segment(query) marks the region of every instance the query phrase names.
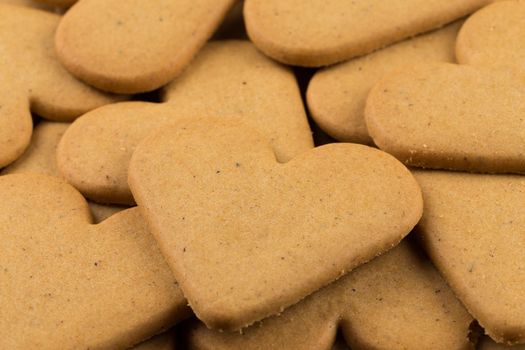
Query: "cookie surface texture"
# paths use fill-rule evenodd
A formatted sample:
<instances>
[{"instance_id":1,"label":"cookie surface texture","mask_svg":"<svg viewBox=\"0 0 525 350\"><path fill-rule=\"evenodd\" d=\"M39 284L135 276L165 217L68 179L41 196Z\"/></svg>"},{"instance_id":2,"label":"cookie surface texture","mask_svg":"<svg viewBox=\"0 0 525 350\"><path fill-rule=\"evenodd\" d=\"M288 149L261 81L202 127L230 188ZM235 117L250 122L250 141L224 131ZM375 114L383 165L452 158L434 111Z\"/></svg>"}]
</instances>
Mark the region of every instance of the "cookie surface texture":
<instances>
[{"instance_id":1,"label":"cookie surface texture","mask_svg":"<svg viewBox=\"0 0 525 350\"><path fill-rule=\"evenodd\" d=\"M135 148L139 141L155 130L189 117L238 117L265 135L271 143L279 161L284 162L313 147L312 137L296 80L291 70L272 61L261 54L248 41L221 41L207 44L184 73L177 79L165 88L164 99L167 103L159 104L139 102L128 102L106 106L91 112L78 119L66 133L59 147L58 158L59 167L64 177L88 198L105 203L134 204L127 182L128 163Z\"/></svg>"},{"instance_id":2,"label":"cookie surface texture","mask_svg":"<svg viewBox=\"0 0 525 350\"><path fill-rule=\"evenodd\" d=\"M366 99L371 88L385 75L400 68L422 62L442 61L447 62L454 62L455 39L462 23L458 22L439 30L403 41L368 55L335 65L318 71L312 78L308 86L307 95L308 107L316 123L327 133L339 141L372 144L373 142L368 133L365 122L364 114Z\"/></svg>"},{"instance_id":3,"label":"cookie surface texture","mask_svg":"<svg viewBox=\"0 0 525 350\"><path fill-rule=\"evenodd\" d=\"M235 1L232 0L81 0L67 12L61 22L56 34L56 48L59 59L70 72L82 80L103 90L121 93L136 93L154 90L164 85L181 73L197 52L211 36Z\"/></svg>"},{"instance_id":4,"label":"cookie surface texture","mask_svg":"<svg viewBox=\"0 0 525 350\"><path fill-rule=\"evenodd\" d=\"M340 328L348 344L353 349L403 350L414 349L473 349L467 338L470 324L473 320L426 258L422 257L412 242L403 242L390 251L355 270L286 310L280 315L265 320L244 330L243 334L219 332L207 329L202 323L194 322L187 335L190 350L254 350L273 349L277 350L330 349L335 339L336 333Z\"/></svg>"},{"instance_id":5,"label":"cookie surface texture","mask_svg":"<svg viewBox=\"0 0 525 350\"><path fill-rule=\"evenodd\" d=\"M56 59L53 47L53 35L61 16L40 10L19 6L0 4L0 38L2 54L0 58L0 81L1 85L0 110L0 168L6 166L22 154L29 142L32 130L31 111L47 119L59 121L71 121L79 115L104 104L117 101L120 97L102 93L78 81L65 70Z\"/></svg>"},{"instance_id":6,"label":"cookie surface texture","mask_svg":"<svg viewBox=\"0 0 525 350\"><path fill-rule=\"evenodd\" d=\"M21 157L0 172L0 175L24 173L34 173L58 177L60 177L56 163L56 149L61 138L70 125L69 123L50 122L42 121L36 126L32 135L31 142L29 146ZM100 204L88 201L95 223L101 222L107 218L120 211L126 209L124 206Z\"/></svg>"},{"instance_id":7,"label":"cookie surface texture","mask_svg":"<svg viewBox=\"0 0 525 350\"><path fill-rule=\"evenodd\" d=\"M137 209L132 209L119 213L101 224L91 226L87 204L79 193L60 179L39 175L0 175L0 234L2 241L0 259L1 272L0 285L1 290L0 347L4 349L33 349L126 348L147 338L170 326L190 313L180 290Z\"/></svg>"},{"instance_id":8,"label":"cookie surface texture","mask_svg":"<svg viewBox=\"0 0 525 350\"><path fill-rule=\"evenodd\" d=\"M479 69L471 66L436 63L418 66L411 69L394 73L383 79L373 88L368 97L365 115L368 130L376 145L383 150L393 155L408 165L426 168L464 170L475 172L504 173L525 173L525 159L522 153L525 146L525 79L511 70L497 70Z\"/></svg>"},{"instance_id":9,"label":"cookie surface texture","mask_svg":"<svg viewBox=\"0 0 525 350\"><path fill-rule=\"evenodd\" d=\"M471 13L488 3L488 0L451 0L444 2L440 0L416 0L394 1L370 0L364 1L318 0L308 1L307 5L301 0L268 0L264 1L254 0L246 0L244 13L248 35L258 48L267 55L283 63L301 66L326 66L366 54L401 40L442 26Z\"/></svg>"},{"instance_id":10,"label":"cookie surface texture","mask_svg":"<svg viewBox=\"0 0 525 350\"><path fill-rule=\"evenodd\" d=\"M415 171L415 175L423 190L424 206L424 214L418 229L427 252L456 295L489 335L498 342L517 343L525 343L525 297L522 286L525 282L525 257L522 252L522 248L525 244L524 223L525 205L523 199L525 192L525 179L519 176L505 175L491 175L428 171Z\"/></svg>"},{"instance_id":11,"label":"cookie surface texture","mask_svg":"<svg viewBox=\"0 0 525 350\"><path fill-rule=\"evenodd\" d=\"M131 161L128 181L135 198L196 315L210 327L228 330L237 330L263 318L279 312L352 269L396 245L417 222L421 214L421 193L413 178L400 163L386 153L364 146L347 144L325 146L304 152L286 164L278 163L267 139L235 119L204 119L184 121L150 136L139 145Z\"/></svg>"},{"instance_id":12,"label":"cookie surface texture","mask_svg":"<svg viewBox=\"0 0 525 350\"><path fill-rule=\"evenodd\" d=\"M468 18L461 30L458 38L456 50L458 61L463 64L492 68L508 68L516 70L520 74L525 75L525 45L524 41L525 33L525 1L499 1L480 10Z\"/></svg>"}]
</instances>

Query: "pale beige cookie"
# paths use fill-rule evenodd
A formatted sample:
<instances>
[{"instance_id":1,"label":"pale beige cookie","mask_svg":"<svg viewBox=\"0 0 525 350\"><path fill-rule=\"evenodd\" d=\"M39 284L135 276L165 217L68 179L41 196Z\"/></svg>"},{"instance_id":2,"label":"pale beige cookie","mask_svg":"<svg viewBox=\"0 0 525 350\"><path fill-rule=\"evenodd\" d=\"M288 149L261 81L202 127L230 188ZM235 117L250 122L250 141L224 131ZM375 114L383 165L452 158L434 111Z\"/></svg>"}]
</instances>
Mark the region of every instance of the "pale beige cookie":
<instances>
[{"instance_id":1,"label":"pale beige cookie","mask_svg":"<svg viewBox=\"0 0 525 350\"><path fill-rule=\"evenodd\" d=\"M30 145L19 159L1 171L1 174L29 173L36 173L59 177L59 174L56 163L56 148L62 136L70 125L69 123L47 122L43 121L36 126L33 133ZM126 208L122 206L98 204L93 202L88 202L94 219L95 223L99 223L110 216Z\"/></svg>"},{"instance_id":2,"label":"pale beige cookie","mask_svg":"<svg viewBox=\"0 0 525 350\"><path fill-rule=\"evenodd\" d=\"M368 134L364 118L364 112L367 95L372 87L386 74L401 67L413 65L422 62L436 61L453 62L456 36L462 22L457 22L442 29L407 40L365 56L358 58L318 71L312 78L308 86L307 99L309 110L315 122L327 133L340 141L373 144L372 140Z\"/></svg>"},{"instance_id":3,"label":"pale beige cookie","mask_svg":"<svg viewBox=\"0 0 525 350\"><path fill-rule=\"evenodd\" d=\"M295 77L289 69L274 62L262 55L248 41L218 41L207 45L183 74L165 89L165 100L170 103L158 104L139 102L130 102L106 106L91 112L78 119L65 134L58 151L58 162L61 172L67 180L89 198L105 203L134 204L127 182L127 171L129 160L138 142L154 130L175 122L180 118L209 116L214 117L236 116L258 129L271 141L278 160L284 162L313 147L312 137Z\"/></svg>"},{"instance_id":4,"label":"pale beige cookie","mask_svg":"<svg viewBox=\"0 0 525 350\"><path fill-rule=\"evenodd\" d=\"M301 0L246 0L244 13L248 35L258 48L272 58L285 63L301 66L323 66L332 64L371 52L401 40L442 26L473 12L491 1L488 0L406 0L402 1L366 0L355 1L337 0L311 0L306 4Z\"/></svg>"},{"instance_id":5,"label":"pale beige cookie","mask_svg":"<svg viewBox=\"0 0 525 350\"><path fill-rule=\"evenodd\" d=\"M484 8L469 17L462 28L458 37L456 50L458 61L463 64L467 64L484 67L502 67L514 69L525 75L525 1L515 0L513 1L500 1Z\"/></svg>"},{"instance_id":6,"label":"pale beige cookie","mask_svg":"<svg viewBox=\"0 0 525 350\"><path fill-rule=\"evenodd\" d=\"M381 80L371 91L368 97L365 114L368 130L376 145L383 150L393 155L408 165L427 168L466 170L476 172L505 173L525 173L525 158L523 154L525 143L525 76L516 75L513 71L494 71L465 66L441 63L420 65L409 70L396 72Z\"/></svg>"},{"instance_id":7,"label":"pale beige cookie","mask_svg":"<svg viewBox=\"0 0 525 350\"><path fill-rule=\"evenodd\" d=\"M31 111L47 119L61 121L68 121L94 108L121 99L114 96L101 93L75 79L56 61L53 46L53 34L61 16L44 11L21 6L0 4L0 40L1 44L0 65L0 113L0 169L10 163L23 153L29 142L31 134Z\"/></svg>"},{"instance_id":8,"label":"pale beige cookie","mask_svg":"<svg viewBox=\"0 0 525 350\"><path fill-rule=\"evenodd\" d=\"M230 330L235 330L279 312L354 268L396 245L418 221L421 214L421 193L415 181L405 167L388 154L366 146L347 144L328 145L304 152L286 164L278 163L267 139L237 119L187 119L155 133L143 140L134 153L129 168L129 184L136 200L196 315L209 327Z\"/></svg>"},{"instance_id":9,"label":"pale beige cookie","mask_svg":"<svg viewBox=\"0 0 525 350\"><path fill-rule=\"evenodd\" d=\"M525 343L525 295L522 290L525 283L525 256L522 251L525 243L525 178L520 176L488 175L447 172L429 172L419 171L414 174L422 188L425 206L423 218L418 226L422 240L432 260L460 300L490 336L499 342L516 343Z\"/></svg>"},{"instance_id":10,"label":"pale beige cookie","mask_svg":"<svg viewBox=\"0 0 525 350\"><path fill-rule=\"evenodd\" d=\"M13 350L38 349L105 349L126 348L143 340L172 325L189 314L185 300L161 254L155 241L146 228L137 208L124 211L98 225L91 225L88 207L81 194L58 178L24 174L0 176L0 288L2 295L0 299L0 348Z\"/></svg>"},{"instance_id":11,"label":"pale beige cookie","mask_svg":"<svg viewBox=\"0 0 525 350\"><path fill-rule=\"evenodd\" d=\"M236 40L210 42L180 77L171 82L164 90L164 100L185 113L204 117L211 116L229 116L245 118L269 138L279 161L285 162L313 146L311 131L308 124L296 77L290 69L269 59L263 55L248 41Z\"/></svg>"},{"instance_id":12,"label":"pale beige cookie","mask_svg":"<svg viewBox=\"0 0 525 350\"><path fill-rule=\"evenodd\" d=\"M468 339L469 327L473 320L431 264L418 252L419 248L408 242L403 242L392 250L364 265L284 311L281 315L270 318L239 333L223 333L207 329L204 324L195 322L187 334L189 349L202 350L262 350L266 349L283 350L330 349L339 327L351 349L402 350L427 350L474 349Z\"/></svg>"},{"instance_id":13,"label":"pale beige cookie","mask_svg":"<svg viewBox=\"0 0 525 350\"><path fill-rule=\"evenodd\" d=\"M81 0L68 11L61 22L56 34L56 49L60 60L69 71L82 80L103 90L122 93L134 93L154 90L169 82L183 71L221 22L234 0Z\"/></svg>"}]
</instances>

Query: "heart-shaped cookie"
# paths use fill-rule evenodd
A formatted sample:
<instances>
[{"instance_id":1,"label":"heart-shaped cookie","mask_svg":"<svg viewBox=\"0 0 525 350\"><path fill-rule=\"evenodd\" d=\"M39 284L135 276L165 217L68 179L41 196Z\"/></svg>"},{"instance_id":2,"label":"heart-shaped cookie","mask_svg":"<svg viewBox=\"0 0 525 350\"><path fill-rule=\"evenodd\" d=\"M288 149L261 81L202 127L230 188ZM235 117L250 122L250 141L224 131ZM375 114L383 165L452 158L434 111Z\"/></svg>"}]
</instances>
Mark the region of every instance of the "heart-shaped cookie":
<instances>
[{"instance_id":1,"label":"heart-shaped cookie","mask_svg":"<svg viewBox=\"0 0 525 350\"><path fill-rule=\"evenodd\" d=\"M503 67L513 69L521 74L525 74L525 0L513 0L511 1L499 1L480 10L468 18L457 37L456 50L458 62L482 67Z\"/></svg>"},{"instance_id":2,"label":"heart-shaped cookie","mask_svg":"<svg viewBox=\"0 0 525 350\"><path fill-rule=\"evenodd\" d=\"M81 114L99 106L122 99L123 98L102 93L78 81L63 68L55 57L53 46L53 36L61 16L41 10L20 6L0 4L0 168L4 167L21 155L29 143L32 130L31 111L47 119L61 121L71 121Z\"/></svg>"},{"instance_id":3,"label":"heart-shaped cookie","mask_svg":"<svg viewBox=\"0 0 525 350\"><path fill-rule=\"evenodd\" d=\"M198 51L214 32L235 0L79 0L64 16L57 30L55 40L57 54L60 60L72 74L94 86L107 91L122 93L136 93L154 90L168 83L184 70Z\"/></svg>"},{"instance_id":4,"label":"heart-shaped cookie","mask_svg":"<svg viewBox=\"0 0 525 350\"><path fill-rule=\"evenodd\" d=\"M91 225L87 203L76 190L57 178L40 175L0 175L0 311L0 349L105 349L126 348L152 336L189 315L187 304L170 270L137 209L126 210L97 225Z\"/></svg>"},{"instance_id":5,"label":"heart-shaped cookie","mask_svg":"<svg viewBox=\"0 0 525 350\"><path fill-rule=\"evenodd\" d=\"M261 350L265 349L282 350L330 349L339 327L351 349L402 350L413 350L470 349L473 345L468 341L469 327L473 320L429 261L419 253L420 249L411 242L404 241L390 251L362 266L286 310L282 314L263 321L244 330L242 334L220 332L208 329L201 322L194 322L186 335L189 349L210 350Z\"/></svg>"},{"instance_id":6,"label":"heart-shaped cookie","mask_svg":"<svg viewBox=\"0 0 525 350\"><path fill-rule=\"evenodd\" d=\"M490 336L499 342L516 343L525 343L525 294L523 290L525 283L525 255L523 251L525 246L525 176L488 175L446 172L417 171L414 174L422 188L424 199L424 214L418 228L426 249L433 261L457 296Z\"/></svg>"},{"instance_id":7,"label":"heart-shaped cookie","mask_svg":"<svg viewBox=\"0 0 525 350\"><path fill-rule=\"evenodd\" d=\"M504 173L525 173L525 158L523 154L525 146L525 77L508 70L495 71L468 66L443 63L421 65L396 72L386 77L373 88L368 96L365 114L368 130L374 141L381 149L393 155L408 165L427 168L462 170L477 172Z\"/></svg>"},{"instance_id":8,"label":"heart-shaped cookie","mask_svg":"<svg viewBox=\"0 0 525 350\"><path fill-rule=\"evenodd\" d=\"M456 37L463 21L459 21L438 30L409 39L364 56L360 57L317 71L308 84L307 99L309 110L316 123L328 134L340 141L373 144L367 130L364 115L366 100L371 88L385 75L402 67L422 62L436 61L455 62L454 52Z\"/></svg>"},{"instance_id":9,"label":"heart-shaped cookie","mask_svg":"<svg viewBox=\"0 0 525 350\"><path fill-rule=\"evenodd\" d=\"M203 119L185 120L150 136L139 145L132 158L129 171L129 184L135 198L196 315L211 328L235 330L279 312L354 268L396 245L416 224L422 214L422 201L419 187L407 169L390 155L370 147L350 144L332 144L306 151L285 164L278 163L268 139L234 119Z\"/></svg>"},{"instance_id":10,"label":"heart-shaped cookie","mask_svg":"<svg viewBox=\"0 0 525 350\"><path fill-rule=\"evenodd\" d=\"M164 89L164 103L127 102L105 106L90 112L75 121L65 134L60 144L57 155L59 168L64 177L88 198L105 203L133 204L134 200L127 184L127 171L131 156L138 143L150 133L182 118L199 117L237 117L253 126L270 140L279 161L288 161L296 155L313 147L312 137L296 80L291 70L274 62L258 52L254 46L247 41L230 40L208 43L183 74Z\"/></svg>"}]
</instances>

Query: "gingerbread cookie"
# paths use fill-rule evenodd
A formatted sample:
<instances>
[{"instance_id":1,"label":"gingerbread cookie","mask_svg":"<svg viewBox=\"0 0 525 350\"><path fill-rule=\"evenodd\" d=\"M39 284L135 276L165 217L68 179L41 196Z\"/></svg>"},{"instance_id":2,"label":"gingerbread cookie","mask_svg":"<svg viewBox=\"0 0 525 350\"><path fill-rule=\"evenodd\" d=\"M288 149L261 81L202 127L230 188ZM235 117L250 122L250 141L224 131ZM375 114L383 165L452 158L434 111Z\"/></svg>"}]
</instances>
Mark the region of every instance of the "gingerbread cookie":
<instances>
[{"instance_id":1,"label":"gingerbread cookie","mask_svg":"<svg viewBox=\"0 0 525 350\"><path fill-rule=\"evenodd\" d=\"M127 171L129 160L138 142L153 131L187 117L215 116L220 117L236 116L255 127L271 141L278 160L284 162L314 146L295 76L290 70L268 59L260 53L247 41L223 41L208 44L183 74L166 88L164 99L167 103L159 104L139 102L130 102L106 106L86 114L73 123L62 139L57 156L60 170L66 179L90 199L106 203L134 204L127 182Z\"/></svg>"},{"instance_id":2,"label":"gingerbread cookie","mask_svg":"<svg viewBox=\"0 0 525 350\"><path fill-rule=\"evenodd\" d=\"M458 37L456 50L459 63L491 68L496 67L511 68L525 75L525 46L524 42L525 32L525 1L519 0L512 1L500 1L484 8L469 17L462 28Z\"/></svg>"},{"instance_id":3,"label":"gingerbread cookie","mask_svg":"<svg viewBox=\"0 0 525 350\"><path fill-rule=\"evenodd\" d=\"M419 0L390 1L376 0L349 1L341 0L310 0L306 6L302 0L265 0L246 0L244 12L248 35L258 48L269 56L284 63L301 66L325 66L366 54L411 36L437 28L471 13L490 2L489 0Z\"/></svg>"},{"instance_id":4,"label":"gingerbread cookie","mask_svg":"<svg viewBox=\"0 0 525 350\"><path fill-rule=\"evenodd\" d=\"M284 311L281 315L270 318L239 333L223 333L211 330L199 322L194 322L186 335L189 349L210 350L239 350L272 349L277 350L330 349L339 327L351 349L415 350L424 349L469 349L473 347L468 338L470 324L473 320L426 258L419 253L420 248L409 242L403 242L392 250L364 265Z\"/></svg>"},{"instance_id":5,"label":"gingerbread cookie","mask_svg":"<svg viewBox=\"0 0 525 350\"><path fill-rule=\"evenodd\" d=\"M365 56L358 58L318 71L312 78L308 86L307 95L308 106L311 114L316 123L327 133L340 141L372 144L372 140L368 134L364 118L364 112L366 99L371 88L386 74L401 67L408 66L422 62L436 61L453 62L456 36L462 22L457 22L442 29L407 40Z\"/></svg>"},{"instance_id":6,"label":"gingerbread cookie","mask_svg":"<svg viewBox=\"0 0 525 350\"><path fill-rule=\"evenodd\" d=\"M124 211L98 225L91 225L87 204L79 193L61 180L53 177L23 174L0 176L0 237L3 243L0 247L0 287L2 291L0 327L0 349L35 349L126 348L161 331L189 314L185 300L137 209Z\"/></svg>"},{"instance_id":7,"label":"gingerbread cookie","mask_svg":"<svg viewBox=\"0 0 525 350\"><path fill-rule=\"evenodd\" d=\"M56 61L53 46L53 34L61 16L44 11L21 6L0 4L0 41L2 45L2 53L0 57L0 107L0 168L6 166L22 154L31 139L31 111L47 119L59 121L69 121L94 108L121 99L120 97L101 93L75 79Z\"/></svg>"},{"instance_id":8,"label":"gingerbread cookie","mask_svg":"<svg viewBox=\"0 0 525 350\"><path fill-rule=\"evenodd\" d=\"M470 174L453 172L419 171L414 174L422 188L424 200L424 214L418 229L427 251L435 264L463 304L491 337L499 342L514 343L525 343L525 296L523 292L525 281L525 256L522 248L525 244L525 204L523 200L525 193L525 178L519 176Z\"/></svg>"},{"instance_id":9,"label":"gingerbread cookie","mask_svg":"<svg viewBox=\"0 0 525 350\"><path fill-rule=\"evenodd\" d=\"M42 121L35 127L30 144L22 156L9 166L2 170L1 174L30 173L36 173L59 177L59 174L56 163L56 148L62 136L70 125L69 123L48 122ZM98 223L118 212L127 208L122 206L98 204L93 202L88 202L90 208L95 222Z\"/></svg>"},{"instance_id":10,"label":"gingerbread cookie","mask_svg":"<svg viewBox=\"0 0 525 350\"><path fill-rule=\"evenodd\" d=\"M203 119L187 119L148 136L137 148L130 163L128 182L135 198L196 315L209 327L230 330L239 329L263 318L279 312L354 268L396 245L418 221L421 214L421 194L418 186L406 168L386 153L364 146L348 144L326 145L301 154L286 164L278 163L267 139L235 119Z\"/></svg>"},{"instance_id":11,"label":"gingerbread cookie","mask_svg":"<svg viewBox=\"0 0 525 350\"><path fill-rule=\"evenodd\" d=\"M80 0L63 18L56 33L56 48L59 59L71 73L86 82L103 90L121 93L135 93L153 90L169 82L183 71L221 22L234 0L112 0Z\"/></svg>"},{"instance_id":12,"label":"gingerbread cookie","mask_svg":"<svg viewBox=\"0 0 525 350\"><path fill-rule=\"evenodd\" d=\"M525 146L525 79L514 72L505 70L495 71L465 66L441 63L423 65L391 74L376 85L369 94L365 113L368 130L374 141L380 148L396 157L408 165L427 168L466 170L476 172L505 173L525 173L525 159L522 153Z\"/></svg>"}]
</instances>

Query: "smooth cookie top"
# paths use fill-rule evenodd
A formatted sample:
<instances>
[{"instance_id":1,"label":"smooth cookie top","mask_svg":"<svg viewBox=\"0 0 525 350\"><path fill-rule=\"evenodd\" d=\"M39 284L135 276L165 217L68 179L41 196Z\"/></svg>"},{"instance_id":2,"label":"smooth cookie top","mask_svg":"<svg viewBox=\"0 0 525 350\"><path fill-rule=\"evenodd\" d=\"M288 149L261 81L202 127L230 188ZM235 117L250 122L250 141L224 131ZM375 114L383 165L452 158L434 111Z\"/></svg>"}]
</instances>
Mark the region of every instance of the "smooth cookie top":
<instances>
[{"instance_id":1,"label":"smooth cookie top","mask_svg":"<svg viewBox=\"0 0 525 350\"><path fill-rule=\"evenodd\" d=\"M525 1L519 0L512 1L500 1L484 8L469 17L462 28L458 37L456 50L458 61L463 64L492 68L511 68L525 75Z\"/></svg>"},{"instance_id":2,"label":"smooth cookie top","mask_svg":"<svg viewBox=\"0 0 525 350\"><path fill-rule=\"evenodd\" d=\"M121 93L135 93L153 90L164 85L180 74L212 34L235 0L81 0L65 14L56 33L56 49L59 59L70 72L82 80L103 90Z\"/></svg>"},{"instance_id":3,"label":"smooth cookie top","mask_svg":"<svg viewBox=\"0 0 525 350\"><path fill-rule=\"evenodd\" d=\"M126 348L143 340L188 316L185 299L136 208L119 213L99 225L91 225L87 204L79 193L61 180L53 177L26 174L0 176L0 284L2 295L0 299L0 349L23 349Z\"/></svg>"},{"instance_id":4,"label":"smooth cookie top","mask_svg":"<svg viewBox=\"0 0 525 350\"><path fill-rule=\"evenodd\" d=\"M474 317L491 337L499 342L516 343L525 343L525 296L523 292L525 281L525 256L522 251L525 244L525 178L520 176L502 175L489 175L431 171L416 171L414 174L423 191L424 203L424 214L417 228L427 252L456 295Z\"/></svg>"},{"instance_id":5,"label":"smooth cookie top","mask_svg":"<svg viewBox=\"0 0 525 350\"><path fill-rule=\"evenodd\" d=\"M400 68L418 63L435 61L454 62L456 57L454 53L456 36L462 23L457 22L442 29L410 39L406 40L365 56L353 59L337 65L320 70L313 76L308 86L307 95L308 107L314 120L325 132L339 141L372 144L373 142L367 131L364 115L366 99L371 88L385 75Z\"/></svg>"},{"instance_id":6,"label":"smooth cookie top","mask_svg":"<svg viewBox=\"0 0 525 350\"><path fill-rule=\"evenodd\" d=\"M475 68L470 66L437 63L422 65L394 73L381 80L371 91L368 97L365 114L368 130L376 145L383 150L393 155L408 165L426 168L464 170L475 172L504 173L525 173L525 158L523 154L525 146L525 79L511 71L496 71Z\"/></svg>"},{"instance_id":7,"label":"smooth cookie top","mask_svg":"<svg viewBox=\"0 0 525 350\"><path fill-rule=\"evenodd\" d=\"M284 162L313 147L312 137L295 77L290 69L274 62L258 52L252 44L246 41L219 41L207 44L184 73L164 89L164 99L166 103L158 104L139 102L128 102L106 106L88 113L77 120L64 135L58 150L58 163L62 175L88 198L105 203L134 204L127 182L128 165L136 145L151 132L176 122L182 118L219 117L236 117L256 128L271 142L278 160Z\"/></svg>"},{"instance_id":8,"label":"smooth cookie top","mask_svg":"<svg viewBox=\"0 0 525 350\"><path fill-rule=\"evenodd\" d=\"M468 340L469 326L473 320L428 260L420 255L416 246L410 242L403 242L390 251L353 271L286 310L282 314L265 320L245 330L242 334L219 332L208 329L204 324L195 322L186 335L190 349L209 350L263 350L268 349L283 350L330 349L335 339L337 331L341 330L349 346L353 349L409 350L471 349L472 345Z\"/></svg>"},{"instance_id":9,"label":"smooth cookie top","mask_svg":"<svg viewBox=\"0 0 525 350\"><path fill-rule=\"evenodd\" d=\"M246 0L244 12L248 35L258 48L269 56L284 63L302 66L320 66L329 65L368 53L414 35L437 28L471 13L491 1L488 0L413 0L395 1L373 0L348 1L344 0L311 0L306 3L301 0Z\"/></svg>"},{"instance_id":10,"label":"smooth cookie top","mask_svg":"<svg viewBox=\"0 0 525 350\"><path fill-rule=\"evenodd\" d=\"M420 217L422 206L419 187L405 167L388 154L366 146L347 144L328 145L304 152L286 164L278 163L267 139L235 119L186 120L156 133L143 140L134 153L129 170L129 183L134 196L196 315L211 328L235 330L279 312L352 269L389 249L409 233Z\"/></svg>"}]
</instances>

